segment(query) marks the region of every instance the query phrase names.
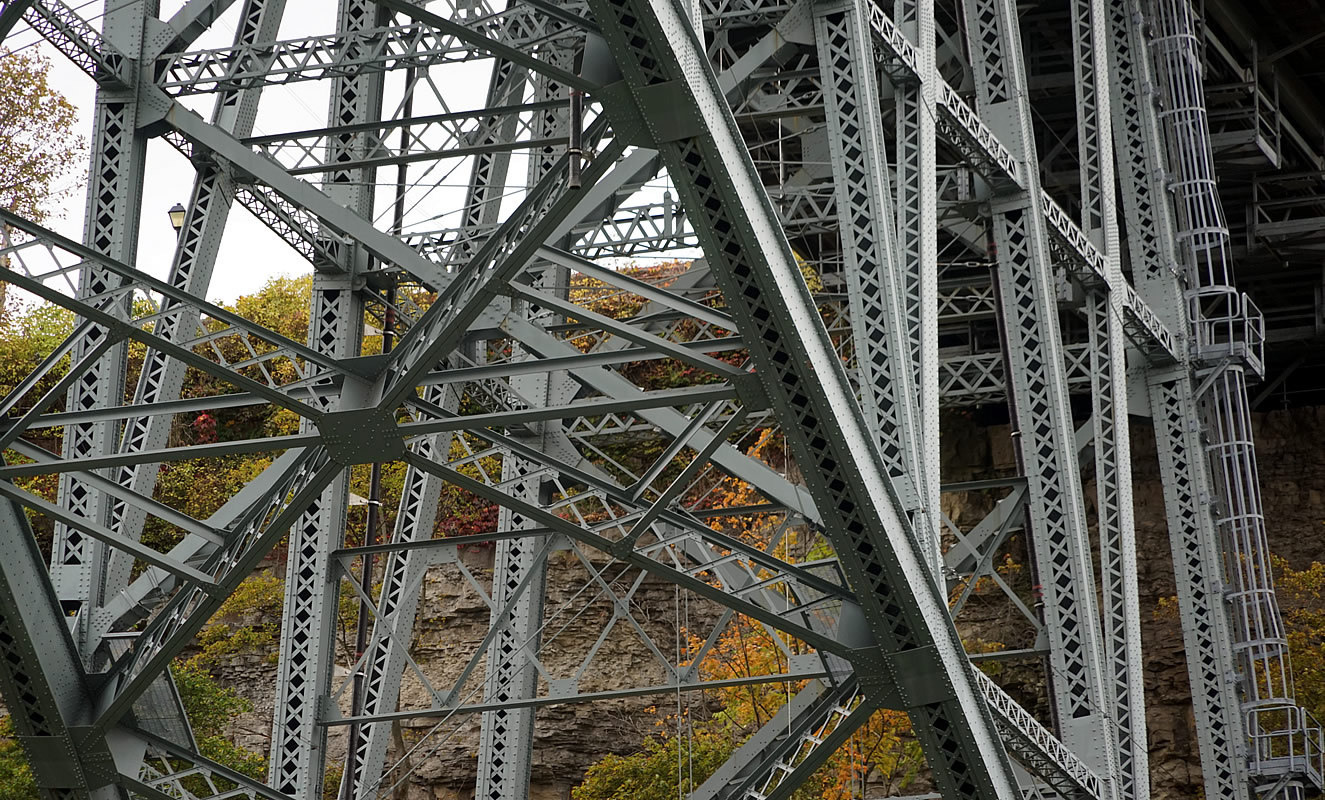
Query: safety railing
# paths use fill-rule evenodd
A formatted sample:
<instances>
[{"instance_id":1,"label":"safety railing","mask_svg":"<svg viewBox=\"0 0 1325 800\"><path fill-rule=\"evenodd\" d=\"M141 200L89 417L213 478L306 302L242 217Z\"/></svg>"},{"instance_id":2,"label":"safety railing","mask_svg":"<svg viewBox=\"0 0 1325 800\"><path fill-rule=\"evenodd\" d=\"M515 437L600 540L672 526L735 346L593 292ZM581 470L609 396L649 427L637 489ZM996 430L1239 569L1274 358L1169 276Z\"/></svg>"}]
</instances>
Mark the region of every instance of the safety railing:
<instances>
[{"instance_id":1,"label":"safety railing","mask_svg":"<svg viewBox=\"0 0 1325 800\"><path fill-rule=\"evenodd\" d=\"M1246 712L1246 725L1250 742L1249 763L1251 775L1279 776L1290 775L1299 776L1320 791L1325 783L1325 743L1320 722L1307 710L1292 704L1252 708Z\"/></svg>"},{"instance_id":2,"label":"safety railing","mask_svg":"<svg viewBox=\"0 0 1325 800\"><path fill-rule=\"evenodd\" d=\"M1247 294L1229 286L1206 286L1190 291L1188 295L1197 336L1194 344L1198 360L1208 363L1230 358L1239 363L1259 378L1263 378L1264 366L1265 323L1263 313Z\"/></svg>"}]
</instances>

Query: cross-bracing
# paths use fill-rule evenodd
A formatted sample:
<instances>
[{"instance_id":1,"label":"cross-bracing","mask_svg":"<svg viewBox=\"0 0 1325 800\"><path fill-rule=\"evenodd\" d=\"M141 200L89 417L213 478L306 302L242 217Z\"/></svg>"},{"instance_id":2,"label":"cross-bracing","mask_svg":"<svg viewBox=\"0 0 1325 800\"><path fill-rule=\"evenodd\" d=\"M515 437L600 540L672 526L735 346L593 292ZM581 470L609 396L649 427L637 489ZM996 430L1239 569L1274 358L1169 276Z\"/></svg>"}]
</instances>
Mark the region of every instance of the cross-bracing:
<instances>
[{"instance_id":1,"label":"cross-bracing","mask_svg":"<svg viewBox=\"0 0 1325 800\"><path fill-rule=\"evenodd\" d=\"M690 696L716 684L697 665L735 619L753 620L788 652L781 671L743 678L803 687L691 796L786 798L881 707L906 711L942 797L1149 797L1127 414L1150 415L1156 432L1207 798L1297 797L1321 787L1320 729L1294 704L1286 644L1270 580L1245 391L1262 366L1258 311L1232 286L1189 3L1068 0L1056 18L1070 47L1077 179L1046 191L1017 7L1013 1L865 0L527 0L501 4L342 0L333 16L287 15L284 0L193 0L167 15L146 1L109 3L93 23L59 0L0 3L0 34L38 33L97 82L85 232L81 243L3 211L5 281L77 315L73 333L4 402L3 444L21 457L1 466L0 686L41 790L49 797L322 797L330 730L348 730L341 797L388 797L429 749L479 715L477 796L494 800L528 796L540 707L642 695ZM286 585L267 787L199 756L167 671L229 595L287 534ZM308 342L295 342L206 300L230 214L253 213L314 269ZM1048 671L1050 717L1038 720L971 664L953 621L982 580L997 584L1025 617L1028 646L999 657L1038 660ZM938 459L942 407L1007 403L1021 476L980 486L943 486ZM424 581L446 564L492 612L456 674L430 674L411 655ZM150 277L136 248L149 140L157 137L197 172L167 278ZM267 468L203 520L152 499L160 464L248 452L273 454ZM350 466L401 464L406 472L394 527L379 544L346 542ZM174 415L268 404L298 415L295 434L172 447ZM672 646L631 605L646 579L717 610ZM501 506L494 530L457 538L433 537L443 487ZM735 481L774 522L768 539L752 544L714 521L748 510L704 506L715 480ZM1033 611L992 566L1016 531L1027 537L1042 601ZM611 621L568 671L550 665L564 623L597 607ZM995 487L1005 494L983 523L963 532L942 516L941 493ZM343 594L358 601L363 628L351 662L336 672L335 613ZM652 663L622 689L604 643L621 634ZM294 126L277 108L319 90L330 98L324 124ZM750 432L781 436L793 474L746 453ZM574 286L585 278L637 302L632 313L610 315ZM613 258L687 260L663 282L642 281ZM647 384L631 364L677 364L690 376L672 387ZM466 568L462 547L495 541L490 582ZM36 548L24 509L56 524L49 565ZM180 542L163 551L140 542L149 518L174 526ZM1097 488L1098 571L1083 497L1084 465ZM428 722L411 754L392 746L393 722ZM551 587L550 555L580 565L581 586ZM180 397L188 369L226 387L210 397ZM58 474L54 503L16 479ZM145 352L135 384L125 384L128 347ZM624 465L619 453L643 441L656 456ZM1090 416L1078 426L1068 397L1087 392ZM58 456L31 436L59 429Z\"/></svg>"}]
</instances>

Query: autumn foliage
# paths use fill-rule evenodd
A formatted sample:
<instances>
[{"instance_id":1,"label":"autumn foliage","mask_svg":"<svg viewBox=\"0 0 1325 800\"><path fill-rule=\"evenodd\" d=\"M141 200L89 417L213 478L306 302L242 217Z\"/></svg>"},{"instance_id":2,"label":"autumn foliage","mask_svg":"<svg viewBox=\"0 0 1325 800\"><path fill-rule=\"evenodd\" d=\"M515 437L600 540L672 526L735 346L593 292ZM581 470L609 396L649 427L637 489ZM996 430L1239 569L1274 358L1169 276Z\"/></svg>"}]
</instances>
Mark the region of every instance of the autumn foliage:
<instances>
[{"instance_id":1,"label":"autumn foliage","mask_svg":"<svg viewBox=\"0 0 1325 800\"><path fill-rule=\"evenodd\" d=\"M83 154L81 140L74 132L76 110L65 97L48 84L50 61L29 48L13 53L0 47L0 207L31 220L40 221L52 211L53 203L78 187L80 174L78 167Z\"/></svg>"}]
</instances>

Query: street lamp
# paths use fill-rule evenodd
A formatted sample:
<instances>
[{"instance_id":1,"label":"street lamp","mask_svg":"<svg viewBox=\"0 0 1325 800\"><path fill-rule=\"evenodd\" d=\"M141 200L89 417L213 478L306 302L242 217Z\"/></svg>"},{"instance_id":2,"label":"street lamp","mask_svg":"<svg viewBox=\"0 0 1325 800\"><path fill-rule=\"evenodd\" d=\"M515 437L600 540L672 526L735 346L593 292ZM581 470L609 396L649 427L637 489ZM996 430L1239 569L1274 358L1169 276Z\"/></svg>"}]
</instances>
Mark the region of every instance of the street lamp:
<instances>
[{"instance_id":1,"label":"street lamp","mask_svg":"<svg viewBox=\"0 0 1325 800\"><path fill-rule=\"evenodd\" d=\"M186 214L186 209L182 204L177 203L169 209L168 213L171 225L178 235L183 226Z\"/></svg>"}]
</instances>

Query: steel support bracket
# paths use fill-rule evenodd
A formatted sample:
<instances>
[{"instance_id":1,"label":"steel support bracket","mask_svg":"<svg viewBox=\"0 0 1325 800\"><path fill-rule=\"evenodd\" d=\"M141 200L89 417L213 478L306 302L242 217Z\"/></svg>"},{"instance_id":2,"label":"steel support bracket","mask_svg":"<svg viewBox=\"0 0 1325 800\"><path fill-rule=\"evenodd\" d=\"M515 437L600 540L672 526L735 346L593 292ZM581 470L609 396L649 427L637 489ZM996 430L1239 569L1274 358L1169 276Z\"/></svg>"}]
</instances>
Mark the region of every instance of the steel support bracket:
<instances>
[{"instance_id":1,"label":"steel support bracket","mask_svg":"<svg viewBox=\"0 0 1325 800\"><path fill-rule=\"evenodd\" d=\"M119 776L114 760L104 738L87 727L71 727L61 736L16 736L22 745L38 788L55 790L94 790L115 783Z\"/></svg>"}]
</instances>

